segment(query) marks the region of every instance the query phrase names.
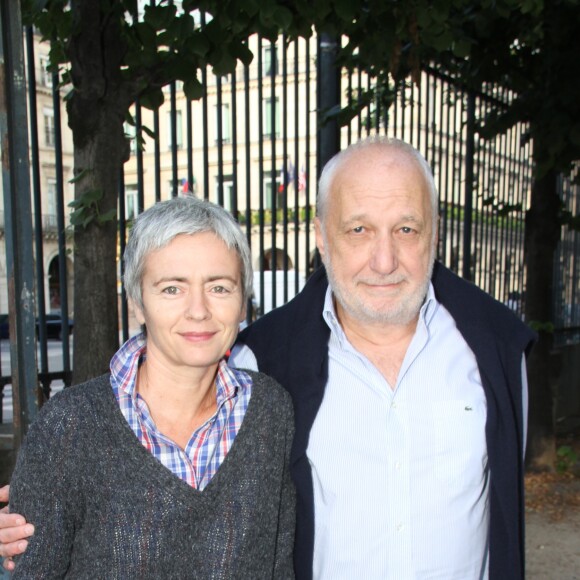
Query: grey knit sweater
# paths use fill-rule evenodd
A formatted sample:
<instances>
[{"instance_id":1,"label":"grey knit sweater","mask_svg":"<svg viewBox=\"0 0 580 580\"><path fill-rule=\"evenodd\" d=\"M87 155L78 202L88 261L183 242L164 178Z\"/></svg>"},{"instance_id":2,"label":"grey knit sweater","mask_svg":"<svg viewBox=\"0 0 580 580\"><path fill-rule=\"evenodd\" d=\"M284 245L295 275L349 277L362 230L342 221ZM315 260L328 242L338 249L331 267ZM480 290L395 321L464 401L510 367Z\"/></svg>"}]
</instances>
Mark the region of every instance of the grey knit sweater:
<instances>
[{"instance_id":1,"label":"grey knit sweater","mask_svg":"<svg viewBox=\"0 0 580 580\"><path fill-rule=\"evenodd\" d=\"M62 392L45 405L30 429L19 455L11 486L11 510L24 515L37 529L25 553L18 559L14 578L135 579L230 579L293 578L292 555L295 520L294 490L289 476L288 461L293 432L293 414L289 396L276 382L262 374L250 373L253 380L252 395L244 420L233 445L217 473L202 492L192 488L160 464L137 440L121 413L106 375Z\"/></svg>"}]
</instances>

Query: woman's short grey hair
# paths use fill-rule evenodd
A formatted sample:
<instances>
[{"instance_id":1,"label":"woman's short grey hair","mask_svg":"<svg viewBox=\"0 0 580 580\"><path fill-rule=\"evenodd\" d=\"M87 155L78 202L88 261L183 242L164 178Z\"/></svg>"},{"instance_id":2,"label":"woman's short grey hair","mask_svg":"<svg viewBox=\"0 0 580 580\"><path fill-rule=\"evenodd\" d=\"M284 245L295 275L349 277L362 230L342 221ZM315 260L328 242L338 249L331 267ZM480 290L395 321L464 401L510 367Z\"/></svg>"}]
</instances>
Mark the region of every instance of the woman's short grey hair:
<instances>
[{"instance_id":1,"label":"woman's short grey hair","mask_svg":"<svg viewBox=\"0 0 580 580\"><path fill-rule=\"evenodd\" d=\"M252 295L253 277L249 244L241 229L230 213L218 205L190 196L173 198L169 200L157 203L142 213L135 219L124 254L124 274L123 278L127 295L138 307L143 307L142 298L142 283L145 261L149 254L164 247L180 234L190 235L207 232L211 232L224 242L229 249L234 249L240 258L244 302Z\"/></svg>"},{"instance_id":2,"label":"woman's short grey hair","mask_svg":"<svg viewBox=\"0 0 580 580\"><path fill-rule=\"evenodd\" d=\"M375 135L354 143L331 158L324 167L319 180L317 203L317 214L322 223L326 216L330 190L337 171L345 161L349 159L351 155L368 147L381 146L387 150L391 149L405 153L415 160L423 173L428 185L432 210L434 226L436 225L439 213L438 202L438 195L431 168L421 153L412 146L404 141L398 139Z\"/></svg>"}]
</instances>

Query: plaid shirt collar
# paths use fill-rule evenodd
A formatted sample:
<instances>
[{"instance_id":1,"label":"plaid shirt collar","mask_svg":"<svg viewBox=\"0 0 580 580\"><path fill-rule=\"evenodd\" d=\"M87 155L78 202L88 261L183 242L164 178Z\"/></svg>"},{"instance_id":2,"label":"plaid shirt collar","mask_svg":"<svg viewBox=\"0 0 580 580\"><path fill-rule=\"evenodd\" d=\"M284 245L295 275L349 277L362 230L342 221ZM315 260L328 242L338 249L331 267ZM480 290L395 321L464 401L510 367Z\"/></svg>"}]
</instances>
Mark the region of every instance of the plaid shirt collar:
<instances>
[{"instance_id":1,"label":"plaid shirt collar","mask_svg":"<svg viewBox=\"0 0 580 580\"><path fill-rule=\"evenodd\" d=\"M111 375L113 384L121 391L135 400L137 396L137 372L140 364L146 360L146 337L143 332L126 341L113 357L110 364ZM235 396L238 388L244 388L244 384L239 381L235 370L230 368L224 358L219 362L216 380L216 400L218 408L225 401Z\"/></svg>"}]
</instances>

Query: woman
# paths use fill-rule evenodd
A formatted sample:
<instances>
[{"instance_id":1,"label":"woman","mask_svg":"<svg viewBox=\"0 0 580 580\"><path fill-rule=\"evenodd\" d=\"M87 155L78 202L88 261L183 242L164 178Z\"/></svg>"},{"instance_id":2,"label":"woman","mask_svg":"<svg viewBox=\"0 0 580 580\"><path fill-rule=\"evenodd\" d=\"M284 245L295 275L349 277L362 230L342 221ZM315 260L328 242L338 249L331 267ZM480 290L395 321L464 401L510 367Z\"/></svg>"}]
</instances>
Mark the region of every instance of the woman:
<instances>
[{"instance_id":1,"label":"woman","mask_svg":"<svg viewBox=\"0 0 580 580\"><path fill-rule=\"evenodd\" d=\"M109 374L63 391L43 407L20 452L11 487L11 507L36 526L27 549L17 562L14 578L291 578L294 519L294 494L287 467L293 429L292 409L288 394L268 376L229 368L223 357L234 342L253 283L248 243L236 223L221 207L188 196L157 204L136 218L125 253L125 286L130 304L144 332L125 343L112 359Z\"/></svg>"}]
</instances>

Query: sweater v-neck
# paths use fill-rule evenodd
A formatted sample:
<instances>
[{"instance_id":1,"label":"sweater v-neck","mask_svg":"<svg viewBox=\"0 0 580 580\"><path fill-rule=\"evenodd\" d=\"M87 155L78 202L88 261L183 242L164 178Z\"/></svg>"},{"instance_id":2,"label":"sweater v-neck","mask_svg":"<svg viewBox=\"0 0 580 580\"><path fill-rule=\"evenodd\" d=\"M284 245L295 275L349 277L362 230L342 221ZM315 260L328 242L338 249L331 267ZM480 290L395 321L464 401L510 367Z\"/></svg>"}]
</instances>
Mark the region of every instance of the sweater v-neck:
<instances>
[{"instance_id":1,"label":"sweater v-neck","mask_svg":"<svg viewBox=\"0 0 580 580\"><path fill-rule=\"evenodd\" d=\"M215 474L203 490L191 486L169 470L144 447L130 428L119 407L109 383L109 375L104 376L99 384L98 394L93 397L93 404L103 406L103 412L112 419L109 428L104 435L110 438L114 444L128 450L126 457L127 461L132 463L136 473L145 473L148 479L155 479L159 485L175 494L177 498L187 504L198 503L200 499L209 500L217 496L222 488L221 480L230 481L236 481L237 477L231 471L238 471L243 463L236 461L237 456L243 453L248 444L248 433L252 432L259 413L259 408L263 403L264 385L257 374L246 371L252 378L252 394L242 423L229 451Z\"/></svg>"}]
</instances>

